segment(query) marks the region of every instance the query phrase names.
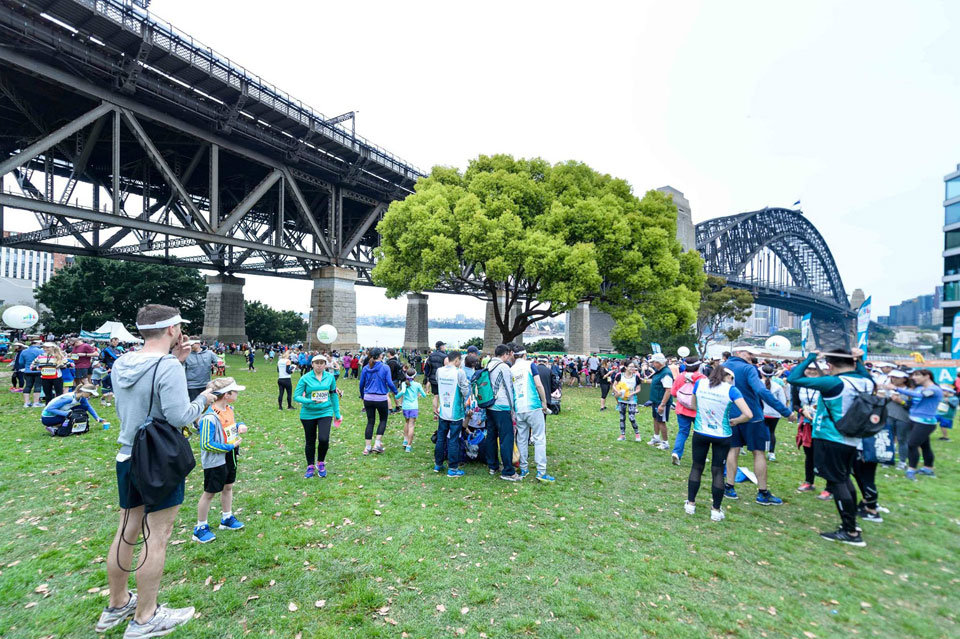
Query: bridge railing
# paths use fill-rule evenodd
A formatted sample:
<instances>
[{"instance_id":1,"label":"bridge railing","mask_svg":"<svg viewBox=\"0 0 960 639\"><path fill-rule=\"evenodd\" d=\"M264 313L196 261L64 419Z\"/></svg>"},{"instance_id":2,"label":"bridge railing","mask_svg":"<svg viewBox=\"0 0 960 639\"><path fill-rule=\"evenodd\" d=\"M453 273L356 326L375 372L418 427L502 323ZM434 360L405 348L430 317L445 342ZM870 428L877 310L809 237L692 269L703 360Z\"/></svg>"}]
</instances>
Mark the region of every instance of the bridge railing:
<instances>
[{"instance_id":1,"label":"bridge railing","mask_svg":"<svg viewBox=\"0 0 960 639\"><path fill-rule=\"evenodd\" d=\"M240 91L246 86L248 95L263 104L361 155L367 155L379 164L414 181L424 174L420 169L360 135L356 135L337 125L327 123L325 116L262 78L179 30L171 24L141 11L122 0L73 0L85 7L143 38L146 24L151 27L153 44Z\"/></svg>"}]
</instances>

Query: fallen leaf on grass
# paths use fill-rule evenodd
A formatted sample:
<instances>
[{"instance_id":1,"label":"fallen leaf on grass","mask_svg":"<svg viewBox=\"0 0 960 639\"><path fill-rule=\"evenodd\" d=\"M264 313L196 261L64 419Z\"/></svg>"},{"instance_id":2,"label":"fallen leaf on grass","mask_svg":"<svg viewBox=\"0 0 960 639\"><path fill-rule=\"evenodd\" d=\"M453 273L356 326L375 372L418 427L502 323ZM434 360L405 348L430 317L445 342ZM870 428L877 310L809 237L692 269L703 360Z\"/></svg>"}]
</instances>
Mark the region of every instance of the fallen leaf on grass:
<instances>
[{"instance_id":1,"label":"fallen leaf on grass","mask_svg":"<svg viewBox=\"0 0 960 639\"><path fill-rule=\"evenodd\" d=\"M869 603L864 601L863 600L860 604L862 608L870 608L873 606Z\"/></svg>"},{"instance_id":2,"label":"fallen leaf on grass","mask_svg":"<svg viewBox=\"0 0 960 639\"><path fill-rule=\"evenodd\" d=\"M212 582L212 575L207 577L204 583L205 586L209 586Z\"/></svg>"},{"instance_id":3,"label":"fallen leaf on grass","mask_svg":"<svg viewBox=\"0 0 960 639\"><path fill-rule=\"evenodd\" d=\"M289 601L288 606L288 610L291 612L295 612L298 610L298 606L294 603Z\"/></svg>"},{"instance_id":4,"label":"fallen leaf on grass","mask_svg":"<svg viewBox=\"0 0 960 639\"><path fill-rule=\"evenodd\" d=\"M446 609L444 605L443 604L439 604L436 606L436 610L441 613L446 611Z\"/></svg>"},{"instance_id":5,"label":"fallen leaf on grass","mask_svg":"<svg viewBox=\"0 0 960 639\"><path fill-rule=\"evenodd\" d=\"M249 603L250 601L259 599L260 597L257 595L249 595L245 603Z\"/></svg>"},{"instance_id":6,"label":"fallen leaf on grass","mask_svg":"<svg viewBox=\"0 0 960 639\"><path fill-rule=\"evenodd\" d=\"M42 594L49 592L49 588L48 584L44 583L42 584L41 584L35 588L35 593Z\"/></svg>"},{"instance_id":7,"label":"fallen leaf on grass","mask_svg":"<svg viewBox=\"0 0 960 639\"><path fill-rule=\"evenodd\" d=\"M374 512L375 516L381 516L382 514L380 510L375 509Z\"/></svg>"},{"instance_id":8,"label":"fallen leaf on grass","mask_svg":"<svg viewBox=\"0 0 960 639\"><path fill-rule=\"evenodd\" d=\"M213 592L217 592L222 587L223 583L216 583L213 588Z\"/></svg>"},{"instance_id":9,"label":"fallen leaf on grass","mask_svg":"<svg viewBox=\"0 0 960 639\"><path fill-rule=\"evenodd\" d=\"M469 607L464 606L460 611L462 615L466 615L469 611Z\"/></svg>"},{"instance_id":10,"label":"fallen leaf on grass","mask_svg":"<svg viewBox=\"0 0 960 639\"><path fill-rule=\"evenodd\" d=\"M809 639L816 639L817 635L809 631L803 631L804 636L808 638Z\"/></svg>"},{"instance_id":11,"label":"fallen leaf on grass","mask_svg":"<svg viewBox=\"0 0 960 639\"><path fill-rule=\"evenodd\" d=\"M384 620L387 623L394 626L398 625L397 621L389 617L385 617Z\"/></svg>"},{"instance_id":12,"label":"fallen leaf on grass","mask_svg":"<svg viewBox=\"0 0 960 639\"><path fill-rule=\"evenodd\" d=\"M30 602L23 606L27 609L34 607L37 605L37 602Z\"/></svg>"}]
</instances>

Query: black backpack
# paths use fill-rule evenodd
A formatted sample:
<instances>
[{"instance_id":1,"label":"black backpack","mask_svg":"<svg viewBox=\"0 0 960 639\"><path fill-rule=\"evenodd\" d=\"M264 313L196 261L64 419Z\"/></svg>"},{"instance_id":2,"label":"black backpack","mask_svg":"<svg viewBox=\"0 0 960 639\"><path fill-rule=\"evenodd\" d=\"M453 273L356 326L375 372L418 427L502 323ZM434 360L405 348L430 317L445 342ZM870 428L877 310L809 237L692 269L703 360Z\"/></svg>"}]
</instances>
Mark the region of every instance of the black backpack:
<instances>
[{"instance_id":1,"label":"black backpack","mask_svg":"<svg viewBox=\"0 0 960 639\"><path fill-rule=\"evenodd\" d=\"M876 396L876 384L874 384L871 392L857 392L851 404L839 421L834 418L828 404L825 404L827 411L840 434L849 437L862 438L874 436L885 427L887 419L887 398ZM845 380L841 377L841 381L845 384Z\"/></svg>"}]
</instances>

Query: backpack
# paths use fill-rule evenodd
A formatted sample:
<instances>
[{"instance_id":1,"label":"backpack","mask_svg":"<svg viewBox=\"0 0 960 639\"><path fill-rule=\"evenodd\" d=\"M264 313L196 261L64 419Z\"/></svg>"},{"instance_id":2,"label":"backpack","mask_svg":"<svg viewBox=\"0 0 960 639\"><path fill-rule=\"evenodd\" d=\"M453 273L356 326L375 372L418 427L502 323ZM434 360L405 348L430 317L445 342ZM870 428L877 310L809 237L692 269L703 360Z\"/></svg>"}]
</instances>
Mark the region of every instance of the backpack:
<instances>
[{"instance_id":1,"label":"backpack","mask_svg":"<svg viewBox=\"0 0 960 639\"><path fill-rule=\"evenodd\" d=\"M694 410L693 409L694 382L692 380L692 375L688 373L684 373L683 376L685 381L677 391L677 400L680 405L688 409Z\"/></svg>"},{"instance_id":2,"label":"backpack","mask_svg":"<svg viewBox=\"0 0 960 639\"><path fill-rule=\"evenodd\" d=\"M849 408L839 421L834 418L827 403L826 405L827 411L840 434L849 437L863 438L873 436L885 428L887 419L887 398L876 396L876 384L871 392L857 392ZM846 380L841 377L841 381L845 384Z\"/></svg>"},{"instance_id":3,"label":"backpack","mask_svg":"<svg viewBox=\"0 0 960 639\"><path fill-rule=\"evenodd\" d=\"M470 382L473 395L479 408L488 408L494 405L496 397L494 390L491 383L490 371L485 367L474 372Z\"/></svg>"},{"instance_id":4,"label":"backpack","mask_svg":"<svg viewBox=\"0 0 960 639\"><path fill-rule=\"evenodd\" d=\"M83 434L89 431L88 415L86 409L82 406L78 405L72 409L69 415L57 429L56 436L61 437L66 437L75 434Z\"/></svg>"}]
</instances>

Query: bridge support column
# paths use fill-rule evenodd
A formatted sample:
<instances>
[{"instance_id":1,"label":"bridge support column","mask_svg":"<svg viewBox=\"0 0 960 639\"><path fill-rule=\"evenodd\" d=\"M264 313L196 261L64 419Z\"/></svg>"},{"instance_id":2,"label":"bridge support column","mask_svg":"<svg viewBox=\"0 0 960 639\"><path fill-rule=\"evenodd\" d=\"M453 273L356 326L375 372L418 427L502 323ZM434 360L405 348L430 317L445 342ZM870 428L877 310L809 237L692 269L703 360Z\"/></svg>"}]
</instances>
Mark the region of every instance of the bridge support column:
<instances>
[{"instance_id":1,"label":"bridge support column","mask_svg":"<svg viewBox=\"0 0 960 639\"><path fill-rule=\"evenodd\" d=\"M359 348L356 326L356 295L355 290L356 272L350 269L333 266L327 266L312 272L314 285L311 295L311 310L305 344L308 349L321 350L355 350ZM337 329L338 337L333 343L328 345L322 344L317 340L316 333L319 327L327 324L332 325Z\"/></svg>"},{"instance_id":2,"label":"bridge support column","mask_svg":"<svg viewBox=\"0 0 960 639\"><path fill-rule=\"evenodd\" d=\"M489 299L486 303L483 342L484 345L483 352L492 355L496 346L503 343L503 337L501 331L497 325L493 301ZM510 321L514 320L519 313L519 311L515 306L511 311L510 316ZM498 297L501 307L505 301L505 293L499 290ZM517 344L523 344L522 334L513 340Z\"/></svg>"},{"instance_id":3,"label":"bridge support column","mask_svg":"<svg viewBox=\"0 0 960 639\"><path fill-rule=\"evenodd\" d=\"M418 293L409 293L407 297L407 310L403 346L404 350L417 350L421 352L430 352L431 346L428 333L428 295Z\"/></svg>"},{"instance_id":4,"label":"bridge support column","mask_svg":"<svg viewBox=\"0 0 960 639\"><path fill-rule=\"evenodd\" d=\"M611 334L616 325L616 321L612 316L597 309L591 306L590 311L589 336L589 348L590 352L612 351L613 347L611 339Z\"/></svg>"},{"instance_id":5,"label":"bridge support column","mask_svg":"<svg viewBox=\"0 0 960 639\"><path fill-rule=\"evenodd\" d=\"M589 302L579 303L576 308L566 313L564 337L564 342L567 352L573 354L588 354L591 349L590 339L591 329L591 311Z\"/></svg>"},{"instance_id":6,"label":"bridge support column","mask_svg":"<svg viewBox=\"0 0 960 639\"><path fill-rule=\"evenodd\" d=\"M207 288L207 292L204 315L204 323L201 335L205 339L240 343L248 341L245 331L245 313L243 287L245 279L225 274L205 277Z\"/></svg>"}]
</instances>

